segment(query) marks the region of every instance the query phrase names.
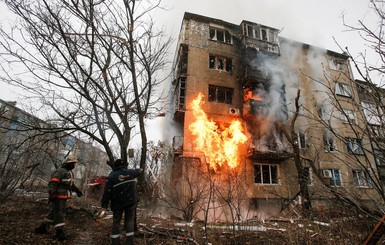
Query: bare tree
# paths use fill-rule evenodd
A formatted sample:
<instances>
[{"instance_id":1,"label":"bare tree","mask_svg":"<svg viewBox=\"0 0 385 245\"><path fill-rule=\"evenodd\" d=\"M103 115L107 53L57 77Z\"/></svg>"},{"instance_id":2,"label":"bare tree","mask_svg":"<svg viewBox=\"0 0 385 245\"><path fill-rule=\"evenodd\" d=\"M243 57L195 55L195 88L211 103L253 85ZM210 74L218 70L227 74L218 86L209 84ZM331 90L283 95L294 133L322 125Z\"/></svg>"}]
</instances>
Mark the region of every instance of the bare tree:
<instances>
[{"instance_id":1,"label":"bare tree","mask_svg":"<svg viewBox=\"0 0 385 245\"><path fill-rule=\"evenodd\" d=\"M171 38L166 38L163 31L157 31L150 13L160 7L160 1L150 4L144 1L126 0L121 1L105 0L67 1L63 0L55 1L13 1L3 0L9 9L18 16L18 21L7 31L3 28L0 32L0 43L3 50L1 65L3 73L1 80L25 89L30 97L36 98L43 108L48 108L50 113L49 119L56 122L57 128L70 133L77 131L87 138L103 146L109 158L109 165L117 156L127 162L129 144L135 134L139 132L142 143L140 167L145 168L147 140L145 122L148 114L157 113L155 104L161 102L162 95L159 88L166 75L159 74L166 64L166 55L171 42ZM113 146L116 141L119 148L119 156L114 155ZM22 69L16 71L14 67ZM139 127L138 132L133 129Z\"/></svg>"},{"instance_id":2,"label":"bare tree","mask_svg":"<svg viewBox=\"0 0 385 245\"><path fill-rule=\"evenodd\" d=\"M288 126L288 129L284 128L280 122L277 122L276 125L277 129L283 132L292 149L292 155L297 172L297 178L299 186L299 194L303 199L302 212L307 218L310 213L311 207L311 202L310 195L308 187L308 177L305 173L305 165L302 158L298 143L297 137L297 133L296 129L295 124L298 118L300 109L299 101L300 97L300 90L297 90L297 95L295 99L295 110Z\"/></svg>"},{"instance_id":3,"label":"bare tree","mask_svg":"<svg viewBox=\"0 0 385 245\"><path fill-rule=\"evenodd\" d=\"M21 188L24 190L31 190L38 187L40 181L44 181L44 178L51 169L51 167L57 165L57 157L60 145L60 139L56 137L56 133L42 133L39 129L49 127L46 123L34 117L28 115L17 110L13 106L3 102L0 106L0 140L1 144L0 151L0 195L2 201L6 201L7 197L14 193L16 189Z\"/></svg>"}]
</instances>

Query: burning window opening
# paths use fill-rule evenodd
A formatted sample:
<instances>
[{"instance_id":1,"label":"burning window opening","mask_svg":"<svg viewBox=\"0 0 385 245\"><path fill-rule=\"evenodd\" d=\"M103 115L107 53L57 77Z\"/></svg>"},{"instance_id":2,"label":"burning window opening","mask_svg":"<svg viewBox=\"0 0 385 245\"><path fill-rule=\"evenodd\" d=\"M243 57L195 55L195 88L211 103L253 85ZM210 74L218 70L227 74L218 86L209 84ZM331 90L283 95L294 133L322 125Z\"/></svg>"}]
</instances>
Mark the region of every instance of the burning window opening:
<instances>
[{"instance_id":1,"label":"burning window opening","mask_svg":"<svg viewBox=\"0 0 385 245\"><path fill-rule=\"evenodd\" d=\"M219 169L227 166L231 169L233 169L240 165L240 148L247 140L247 138L243 132L243 129L240 121L236 119L231 120L228 124L219 124L209 119L207 115L201 107L203 96L200 92L195 100L193 100L191 104L194 120L189 126L189 129L195 137L194 142L194 147L196 151L203 152L206 157L209 167L215 171L221 170Z\"/></svg>"}]
</instances>

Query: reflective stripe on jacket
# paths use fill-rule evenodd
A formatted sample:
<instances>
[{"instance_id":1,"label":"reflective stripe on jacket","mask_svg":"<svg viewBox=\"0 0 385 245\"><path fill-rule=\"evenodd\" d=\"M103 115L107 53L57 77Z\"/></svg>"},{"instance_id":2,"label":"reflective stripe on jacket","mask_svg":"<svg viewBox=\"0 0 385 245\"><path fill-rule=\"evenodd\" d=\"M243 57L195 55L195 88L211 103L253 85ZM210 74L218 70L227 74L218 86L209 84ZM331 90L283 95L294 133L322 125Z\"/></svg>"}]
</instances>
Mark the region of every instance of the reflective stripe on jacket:
<instances>
[{"instance_id":1,"label":"reflective stripe on jacket","mask_svg":"<svg viewBox=\"0 0 385 245\"><path fill-rule=\"evenodd\" d=\"M59 199L68 199L72 197L72 192L74 184L73 172L62 167L54 171L48 184L48 188L50 192L52 191L55 193L55 197Z\"/></svg>"},{"instance_id":2,"label":"reflective stripe on jacket","mask_svg":"<svg viewBox=\"0 0 385 245\"><path fill-rule=\"evenodd\" d=\"M129 169L125 166L120 166L110 173L107 179L101 203L102 203L102 207L108 206L111 201L111 210L120 209L127 206L135 204L137 200L136 193L136 179L141 173L141 169Z\"/></svg>"}]
</instances>

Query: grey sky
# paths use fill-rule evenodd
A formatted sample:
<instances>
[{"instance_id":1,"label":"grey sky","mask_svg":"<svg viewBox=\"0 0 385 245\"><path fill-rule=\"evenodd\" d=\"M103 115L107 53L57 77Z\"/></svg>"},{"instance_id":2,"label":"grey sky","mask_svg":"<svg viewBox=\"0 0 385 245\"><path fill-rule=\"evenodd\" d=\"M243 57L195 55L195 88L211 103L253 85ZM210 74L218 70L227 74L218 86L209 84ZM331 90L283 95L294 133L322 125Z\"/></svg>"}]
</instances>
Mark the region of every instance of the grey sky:
<instances>
[{"instance_id":1,"label":"grey sky","mask_svg":"<svg viewBox=\"0 0 385 245\"><path fill-rule=\"evenodd\" d=\"M159 21L166 25L168 30L173 30L176 35L179 31L184 12L189 12L219 19L236 24L240 24L242 20L247 20L276 28L282 30L281 35L288 38L335 51L339 51L338 47L334 43L332 37L335 36L338 41L341 40L341 45L346 46L355 41L361 44L358 36L353 33L342 32L347 28L343 28L342 14L344 14L349 24L356 24L359 19L364 19L368 20L369 7L369 1L361 0L264 0L242 0L234 1L212 0L196 0L192 1L182 0L163 0L163 5L167 6L170 10L161 14Z\"/></svg>"},{"instance_id":2,"label":"grey sky","mask_svg":"<svg viewBox=\"0 0 385 245\"><path fill-rule=\"evenodd\" d=\"M212 0L162 0L162 5L170 10L159 12L156 17L157 24L162 25L166 28L167 32L176 37L179 32L184 12L189 12L223 20L231 23L238 24L243 20L247 20L276 28L282 30L280 34L281 36L327 49L340 52L338 47L333 40L333 36L342 47L348 46L354 55L366 48L357 33L350 32L346 32L341 17L343 13L346 19L349 24L355 25L359 19L370 22L369 1L363 0L325 0L321 1L317 0L240 0L234 1ZM0 98L7 100L17 100L12 88L2 83L0 93ZM1 24L13 17L1 5L2 9L0 19ZM175 49L169 50L173 52Z\"/></svg>"}]
</instances>

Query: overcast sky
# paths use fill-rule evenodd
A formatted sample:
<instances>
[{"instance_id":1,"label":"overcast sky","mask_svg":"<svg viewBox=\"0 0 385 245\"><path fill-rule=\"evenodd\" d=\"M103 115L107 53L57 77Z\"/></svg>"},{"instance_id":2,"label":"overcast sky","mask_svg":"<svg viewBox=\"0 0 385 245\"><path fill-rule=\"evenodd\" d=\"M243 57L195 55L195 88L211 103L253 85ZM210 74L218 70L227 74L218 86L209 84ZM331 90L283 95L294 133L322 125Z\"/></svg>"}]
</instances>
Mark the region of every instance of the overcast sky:
<instances>
[{"instance_id":1,"label":"overcast sky","mask_svg":"<svg viewBox=\"0 0 385 245\"><path fill-rule=\"evenodd\" d=\"M196 0L192 1L182 0L163 0L163 5L167 6L170 10L164 13L159 20L171 30L178 34L183 16L184 12L189 12L223 20L235 24L240 24L242 20L247 20L276 28L282 30L280 35L294 40L333 50L338 51L338 47L334 44L333 37L347 45L351 43L352 33L346 33L343 26L342 15L344 15L349 24L356 24L359 19L368 19L369 7L369 1L365 0L261 0L240 0L234 1L212 0ZM354 39L359 39L356 34Z\"/></svg>"},{"instance_id":2,"label":"overcast sky","mask_svg":"<svg viewBox=\"0 0 385 245\"><path fill-rule=\"evenodd\" d=\"M369 9L369 0L239 0L235 1L213 0L162 0L162 5L166 7L169 11L161 11L155 16L155 20L159 26L163 26L170 35L173 35L176 41L180 30L182 18L185 12L189 12L223 20L235 24L240 24L242 20L246 20L265 25L281 30L281 36L312 45L338 52L341 52L333 39L333 36L342 47L348 46L353 55L362 52L366 49L358 34L354 32L345 32L346 28L343 26L342 15L344 15L347 23L352 25L356 25L359 19L368 22L373 22L372 13ZM13 88L0 82L0 98L9 101L17 101L19 106L22 101ZM3 4L0 4L1 13L0 18L1 24L13 17L4 9ZM175 52L176 42L170 51ZM154 135L153 140L163 137ZM158 124L157 119L153 123Z\"/></svg>"},{"instance_id":3,"label":"overcast sky","mask_svg":"<svg viewBox=\"0 0 385 245\"><path fill-rule=\"evenodd\" d=\"M340 52L338 47L333 40L333 36L342 47L348 46L354 55L355 54L366 49L363 44L357 33L347 32L341 17L343 14L349 24L356 25L358 20L365 20L371 22L370 18L369 1L365 0L257 0L240 0L234 1L212 0L163 0L162 5L166 7L169 11L161 11L156 17L156 23L165 27L168 33L176 37L179 33L182 19L185 12L189 12L223 20L235 24L240 24L242 20L247 20L276 28L281 30L281 36L327 49ZM6 100L18 100L12 88L1 83L0 98ZM11 18L2 7L2 13L0 17L0 24ZM173 53L175 49L175 44L171 50Z\"/></svg>"}]
</instances>

